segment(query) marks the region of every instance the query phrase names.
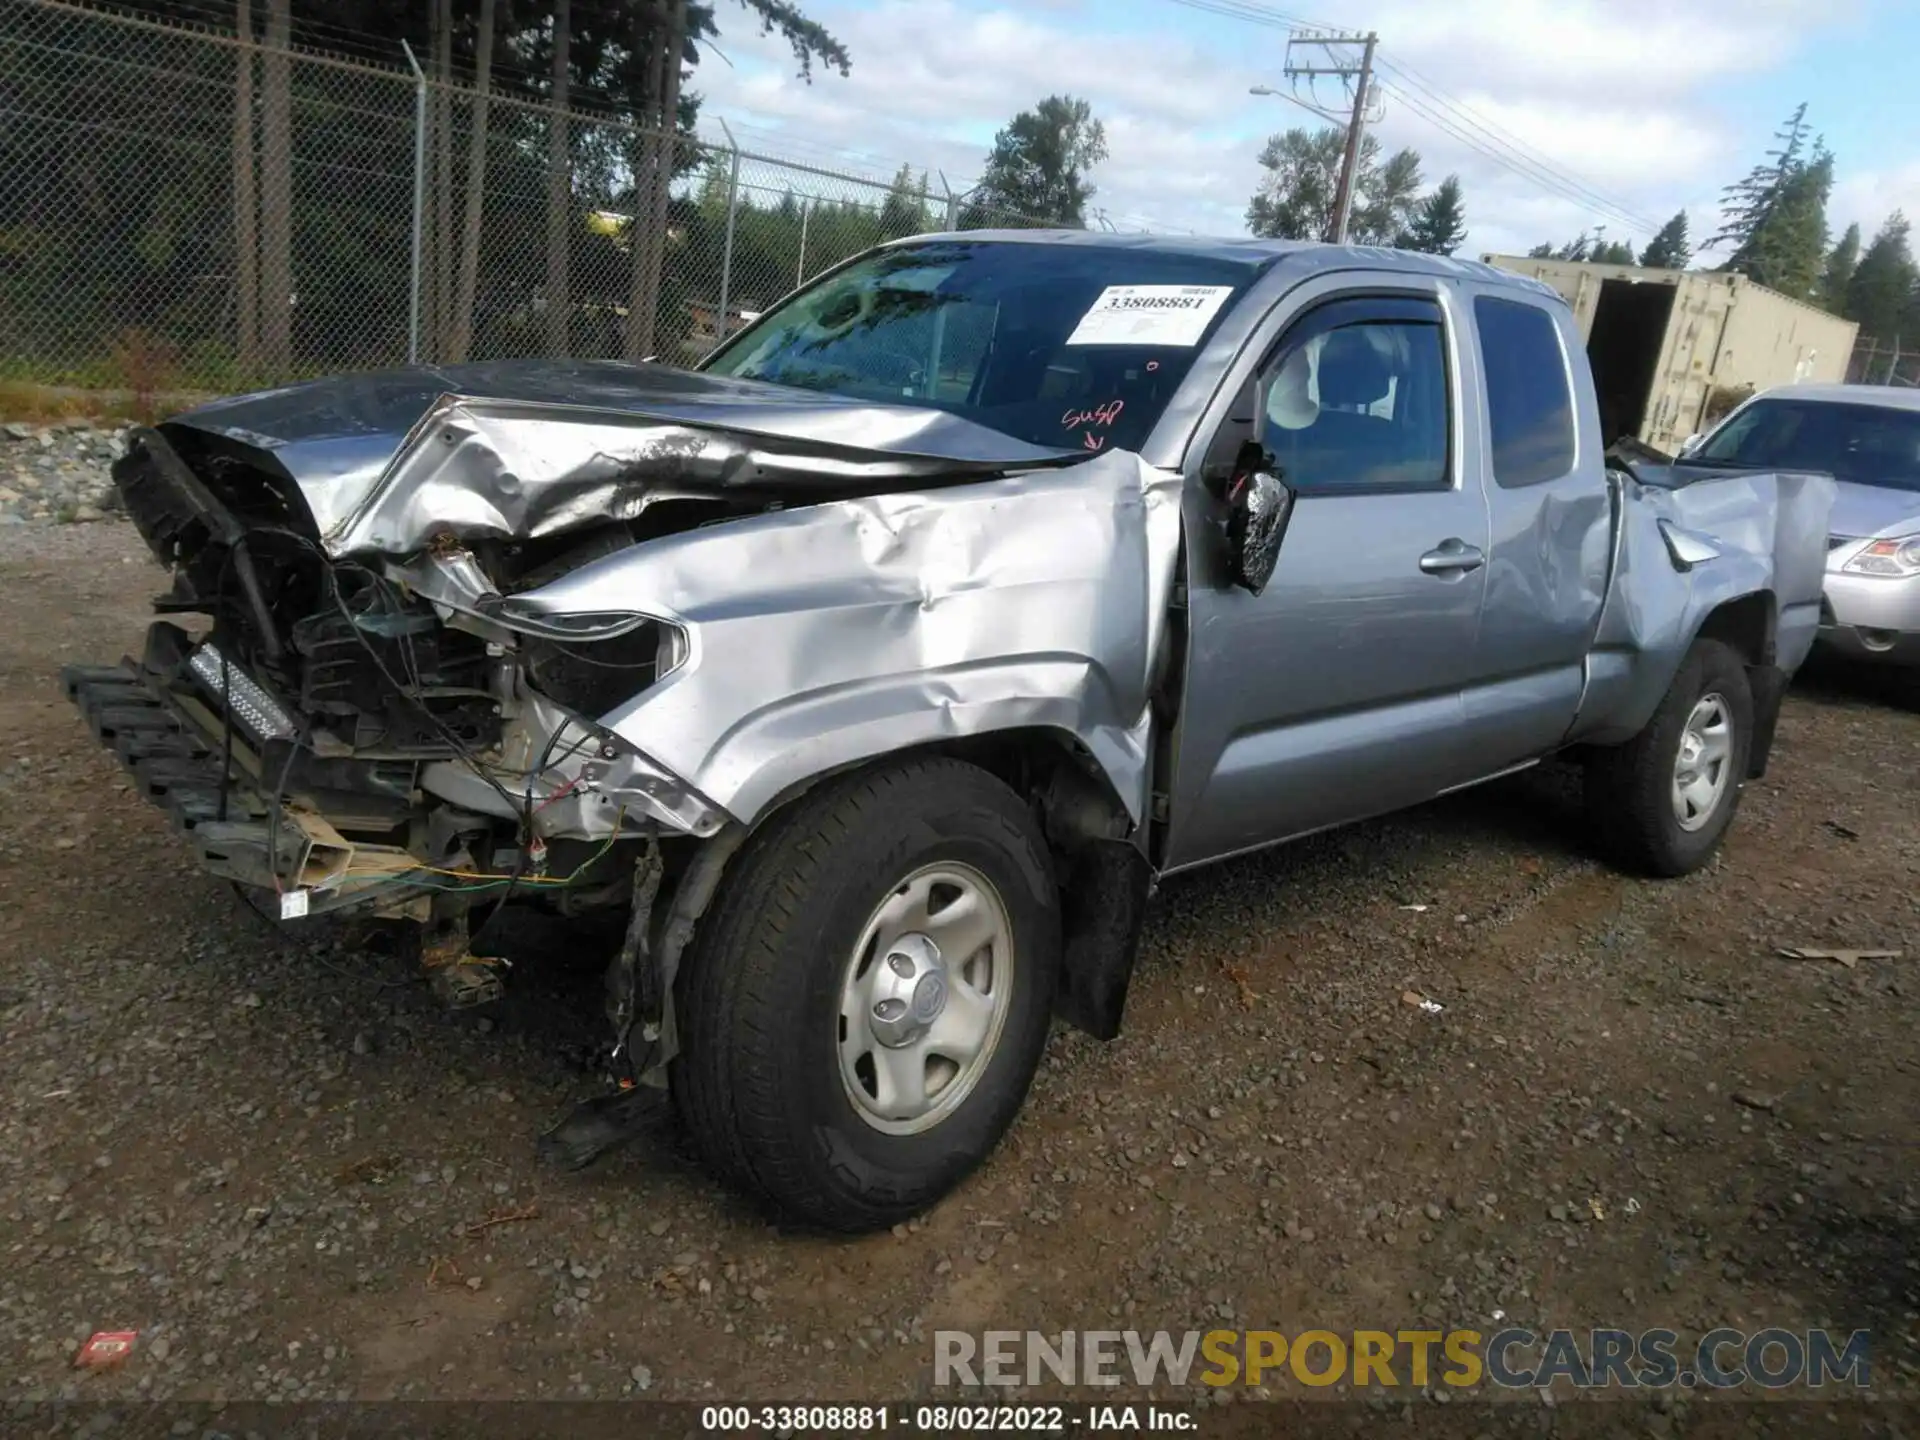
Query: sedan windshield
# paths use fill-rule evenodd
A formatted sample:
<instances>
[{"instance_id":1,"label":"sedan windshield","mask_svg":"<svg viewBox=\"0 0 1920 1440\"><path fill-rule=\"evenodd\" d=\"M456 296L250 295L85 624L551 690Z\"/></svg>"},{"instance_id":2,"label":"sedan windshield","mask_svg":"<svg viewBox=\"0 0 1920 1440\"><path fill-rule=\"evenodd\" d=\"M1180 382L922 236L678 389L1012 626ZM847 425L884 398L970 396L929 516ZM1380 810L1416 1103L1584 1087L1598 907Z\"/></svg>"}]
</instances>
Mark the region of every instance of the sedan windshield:
<instances>
[{"instance_id":1,"label":"sedan windshield","mask_svg":"<svg viewBox=\"0 0 1920 1440\"><path fill-rule=\"evenodd\" d=\"M1222 317L1264 264L1098 245L962 241L938 241L890 248L836 272L766 314L704 363L714 373L863 398L940 408L1035 445L1079 449L1138 448Z\"/></svg>"},{"instance_id":2,"label":"sedan windshield","mask_svg":"<svg viewBox=\"0 0 1920 1440\"><path fill-rule=\"evenodd\" d=\"M1920 409L1781 398L1754 402L1734 416L1686 459L1695 466L1720 464L1754 469L1819 471L1842 481L1907 491L1920 491Z\"/></svg>"}]
</instances>

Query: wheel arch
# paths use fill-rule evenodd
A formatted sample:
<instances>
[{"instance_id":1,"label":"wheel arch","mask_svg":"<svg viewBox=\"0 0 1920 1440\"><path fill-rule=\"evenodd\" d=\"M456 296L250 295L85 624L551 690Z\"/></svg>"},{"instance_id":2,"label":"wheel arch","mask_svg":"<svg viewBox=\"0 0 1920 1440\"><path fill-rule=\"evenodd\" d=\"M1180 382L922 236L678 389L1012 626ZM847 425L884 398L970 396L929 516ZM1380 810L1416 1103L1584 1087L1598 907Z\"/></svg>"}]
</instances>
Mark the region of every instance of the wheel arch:
<instances>
[{"instance_id":1,"label":"wheel arch","mask_svg":"<svg viewBox=\"0 0 1920 1440\"><path fill-rule=\"evenodd\" d=\"M1752 728L1744 779L1759 779L1766 773L1789 676L1778 664L1779 602L1772 590L1759 590L1720 602L1705 615L1691 643L1711 639L1728 645L1745 663L1753 703Z\"/></svg>"},{"instance_id":2,"label":"wheel arch","mask_svg":"<svg viewBox=\"0 0 1920 1440\"><path fill-rule=\"evenodd\" d=\"M1143 848L1144 828L1137 823L1108 772L1080 739L1064 727L1031 725L927 741L861 757L788 785L754 817L753 831L767 825L824 782L873 767L932 757L957 759L993 775L1028 800L1038 814L1054 865L1063 934L1062 973L1056 990L1055 1013L1063 1021L1100 1039L1112 1039L1119 1030L1155 874Z\"/></svg>"},{"instance_id":3,"label":"wheel arch","mask_svg":"<svg viewBox=\"0 0 1920 1440\"><path fill-rule=\"evenodd\" d=\"M1721 601L1704 615L1689 644L1705 639L1717 640L1733 648L1750 668L1773 664L1775 660L1779 612L1777 598L1771 590L1762 589Z\"/></svg>"}]
</instances>

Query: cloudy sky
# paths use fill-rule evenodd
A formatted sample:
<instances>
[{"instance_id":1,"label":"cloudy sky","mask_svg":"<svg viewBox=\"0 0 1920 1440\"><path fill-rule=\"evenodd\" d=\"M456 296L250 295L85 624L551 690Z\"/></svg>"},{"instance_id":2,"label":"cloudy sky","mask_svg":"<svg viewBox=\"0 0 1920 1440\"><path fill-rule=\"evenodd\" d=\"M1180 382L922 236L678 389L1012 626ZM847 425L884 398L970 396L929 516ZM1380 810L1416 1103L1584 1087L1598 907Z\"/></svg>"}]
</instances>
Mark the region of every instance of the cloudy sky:
<instances>
[{"instance_id":1,"label":"cloudy sky","mask_svg":"<svg viewBox=\"0 0 1920 1440\"><path fill-rule=\"evenodd\" d=\"M1869 234L1895 205L1920 220L1920 88L1893 58L1920 54L1920 5L1911 0L1294 0L1231 0L1224 8L1254 8L1380 34L1388 86L1378 132L1386 146L1418 149L1429 181L1457 171L1467 192L1469 252L1521 250L1604 222L1609 238L1648 239L1645 225L1687 208L1696 242L1713 229L1720 189L1759 160L1779 119L1801 100L1837 155L1834 229L1857 219ZM784 44L758 35L742 7L720 0L721 52L704 57L694 85L706 98L704 130L724 117L744 147L832 168L888 174L902 161L944 172L957 190L977 175L996 130L1015 112L1056 91L1085 97L1105 123L1112 157L1095 172L1096 204L1120 226L1240 234L1263 139L1275 130L1318 121L1282 99L1250 96L1256 83L1282 88L1288 31L1161 0L807 0L805 8L850 48L852 72L800 81ZM1435 114L1492 150L1525 146L1521 167L1545 167L1561 178L1551 183L1498 162L1435 123ZM775 184L777 176L748 165L747 178ZM1581 188L1620 214L1604 214Z\"/></svg>"}]
</instances>

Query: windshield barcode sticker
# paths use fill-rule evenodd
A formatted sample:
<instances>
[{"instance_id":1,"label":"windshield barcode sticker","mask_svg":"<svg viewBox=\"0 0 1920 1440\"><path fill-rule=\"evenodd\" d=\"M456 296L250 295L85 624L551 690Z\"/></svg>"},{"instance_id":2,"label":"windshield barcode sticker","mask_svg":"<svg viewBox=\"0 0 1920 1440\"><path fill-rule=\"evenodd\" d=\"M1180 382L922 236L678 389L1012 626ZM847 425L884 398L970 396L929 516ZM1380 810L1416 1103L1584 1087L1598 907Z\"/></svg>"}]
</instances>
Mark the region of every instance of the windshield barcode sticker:
<instances>
[{"instance_id":1,"label":"windshield barcode sticker","mask_svg":"<svg viewBox=\"0 0 1920 1440\"><path fill-rule=\"evenodd\" d=\"M1196 345L1213 317L1233 291L1229 286L1121 285L1107 287L1081 319L1066 345L1147 345L1189 347Z\"/></svg>"}]
</instances>

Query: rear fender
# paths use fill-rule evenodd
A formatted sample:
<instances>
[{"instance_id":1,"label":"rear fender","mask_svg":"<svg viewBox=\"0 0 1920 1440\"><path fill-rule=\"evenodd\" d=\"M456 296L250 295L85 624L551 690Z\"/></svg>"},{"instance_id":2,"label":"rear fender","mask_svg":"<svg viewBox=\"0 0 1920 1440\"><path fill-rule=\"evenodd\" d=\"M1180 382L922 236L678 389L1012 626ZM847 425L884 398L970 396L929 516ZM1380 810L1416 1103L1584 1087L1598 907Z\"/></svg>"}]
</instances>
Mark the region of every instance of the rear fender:
<instances>
[{"instance_id":1,"label":"rear fender","mask_svg":"<svg viewBox=\"0 0 1920 1440\"><path fill-rule=\"evenodd\" d=\"M1745 657L1759 692L1777 692L1807 655L1817 626L1833 482L1826 476L1756 474L1705 480L1677 489L1633 483L1624 487L1618 564L1589 658L1586 694L1569 742L1621 744L1647 725L1692 645L1702 636L1725 640ZM1768 668L1781 672L1778 686L1759 672Z\"/></svg>"}]
</instances>

